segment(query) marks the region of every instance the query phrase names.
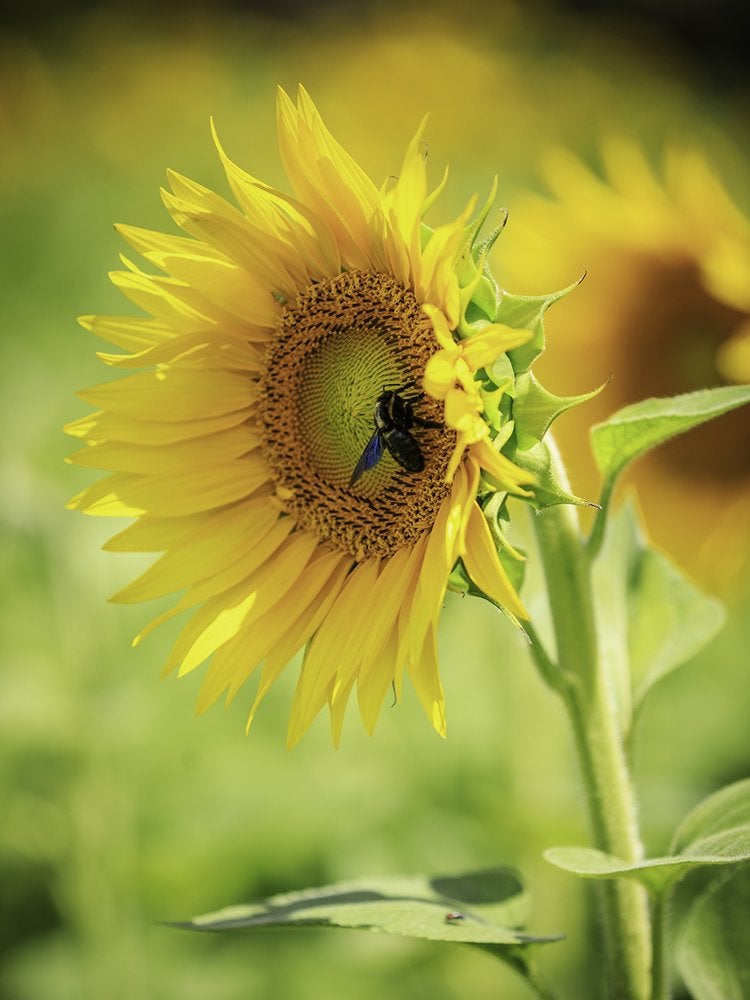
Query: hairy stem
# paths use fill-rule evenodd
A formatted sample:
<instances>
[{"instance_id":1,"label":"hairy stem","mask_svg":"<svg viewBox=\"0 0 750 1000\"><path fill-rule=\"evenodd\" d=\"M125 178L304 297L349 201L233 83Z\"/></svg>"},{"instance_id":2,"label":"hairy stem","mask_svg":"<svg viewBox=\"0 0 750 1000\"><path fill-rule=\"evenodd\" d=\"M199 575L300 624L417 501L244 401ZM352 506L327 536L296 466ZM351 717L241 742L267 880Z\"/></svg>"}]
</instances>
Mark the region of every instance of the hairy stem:
<instances>
[{"instance_id":1,"label":"hairy stem","mask_svg":"<svg viewBox=\"0 0 750 1000\"><path fill-rule=\"evenodd\" d=\"M557 647L557 662L561 675L568 678L564 698L573 729L589 807L595 847L630 862L642 859L636 804L619 725L613 691L598 654L589 561L575 508L559 506L546 509L533 520L543 564ZM607 951L609 994L618 1000L647 1000L651 996L650 979L651 944L649 915L645 889L630 881L609 881L601 883L602 913ZM562 480L565 474L557 460L556 475Z\"/></svg>"},{"instance_id":2,"label":"hairy stem","mask_svg":"<svg viewBox=\"0 0 750 1000\"><path fill-rule=\"evenodd\" d=\"M666 957L667 933L667 922L670 897L670 888L665 888L654 900L652 915L653 930L652 928L653 979L652 994L651 1000L668 1000L670 994L669 989L669 972Z\"/></svg>"}]
</instances>

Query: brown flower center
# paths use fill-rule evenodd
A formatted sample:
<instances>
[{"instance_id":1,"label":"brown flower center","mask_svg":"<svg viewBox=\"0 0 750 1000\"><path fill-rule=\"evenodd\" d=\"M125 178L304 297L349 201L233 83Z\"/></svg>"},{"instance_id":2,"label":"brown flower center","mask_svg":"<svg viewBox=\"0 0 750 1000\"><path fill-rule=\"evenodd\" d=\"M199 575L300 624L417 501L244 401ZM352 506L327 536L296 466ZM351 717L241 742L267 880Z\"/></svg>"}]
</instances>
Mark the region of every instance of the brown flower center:
<instances>
[{"instance_id":1,"label":"brown flower center","mask_svg":"<svg viewBox=\"0 0 750 1000\"><path fill-rule=\"evenodd\" d=\"M285 308L259 384L259 421L263 449L286 509L304 527L358 559L388 555L419 538L434 523L439 507L451 488L443 481L455 440L454 433L442 427L442 405L420 390L426 362L437 348L431 324L411 291L405 290L393 277L375 272L348 271L331 280L310 286ZM374 413L377 401L385 392L396 391L413 400L413 413L420 419L441 424L439 428L425 428L415 424L405 429L424 460L423 472L407 472L388 449L399 442L376 427ZM350 487L349 483L357 463L375 434L383 456Z\"/></svg>"}]
</instances>

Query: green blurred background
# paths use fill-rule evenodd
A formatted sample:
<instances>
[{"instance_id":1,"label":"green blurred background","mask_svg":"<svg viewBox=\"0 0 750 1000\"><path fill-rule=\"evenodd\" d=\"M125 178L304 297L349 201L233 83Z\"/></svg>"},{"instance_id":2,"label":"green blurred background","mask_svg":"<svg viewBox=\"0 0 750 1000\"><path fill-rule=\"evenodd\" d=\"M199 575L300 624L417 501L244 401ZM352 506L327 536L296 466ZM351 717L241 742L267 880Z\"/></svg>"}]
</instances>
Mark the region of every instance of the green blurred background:
<instances>
[{"instance_id":1,"label":"green blurred background","mask_svg":"<svg viewBox=\"0 0 750 1000\"><path fill-rule=\"evenodd\" d=\"M585 919L586 889L540 860L545 846L586 840L586 819L565 719L528 664L523 645L495 611L471 600L449 599L441 628L441 653L449 712L449 739L437 739L410 694L399 709L385 709L374 740L350 717L341 751L332 750L322 717L295 752L282 749L293 669L268 700L248 739L243 735L247 698L196 721L193 708L200 677L159 682L174 625L133 651L129 641L156 609L107 605L106 598L142 569L142 560L97 551L120 525L70 514L62 506L91 477L62 461L74 447L59 427L87 410L72 393L107 377L75 315L129 311L105 279L121 248L111 222L169 228L158 194L166 166L226 191L207 126L213 114L227 152L258 176L284 186L274 142L274 87L305 82L332 130L377 181L398 168L404 147L425 110L434 181L450 161L452 178L440 210L449 216L498 172L511 219L496 257L501 282L522 291L548 291L537 256L514 251L514 211L522 246L528 192L543 190L539 167L550 147L563 144L595 168L602 135L633 135L656 164L668 136L707 151L717 175L747 218L748 88L727 2L712 29L697 13L670 21L677 8L606 5L473 4L461 15L449 4L314 8L287 3L271 11L185 5L161 11L112 5L19 10L0 32L0 173L3 454L0 754L0 996L4 1000L99 1000L388 998L525 998L525 985L483 953L355 932L193 936L158 924L265 894L362 874L458 870L500 863L522 870L535 898L534 930L569 935L543 953L544 971L570 997L598 997L597 971L590 961L595 932ZM636 762L648 851L661 852L686 809L719 784L748 775L750 706L747 536L750 522L750 448L741 423L728 463L710 463L729 436L722 422L711 439L690 439L687 456L665 449L634 478L655 535L731 606L729 625L708 650L663 683L644 712ZM575 295L611 300L596 274L608 244L556 262L567 283L589 268L584 287L550 314L546 381L558 392L584 392L579 358L594 353L606 377L615 362L658 373L644 384L671 386L680 348L664 356L659 336L623 353L593 309L576 314ZM579 490L592 489L580 423L564 441ZM706 331L704 385L720 379L712 360L726 329ZM632 294L686 301L684 287L647 285ZM566 342L566 324L579 333L584 313L593 328Z\"/></svg>"}]
</instances>

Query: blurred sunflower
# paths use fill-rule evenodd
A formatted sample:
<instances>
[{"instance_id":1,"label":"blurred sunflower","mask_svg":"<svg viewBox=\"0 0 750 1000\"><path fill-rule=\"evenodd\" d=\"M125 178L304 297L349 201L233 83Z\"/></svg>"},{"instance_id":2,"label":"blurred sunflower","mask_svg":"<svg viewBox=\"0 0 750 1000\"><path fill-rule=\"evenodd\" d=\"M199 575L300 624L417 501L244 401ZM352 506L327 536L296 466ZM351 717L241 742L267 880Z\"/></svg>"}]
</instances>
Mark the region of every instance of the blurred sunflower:
<instances>
[{"instance_id":1,"label":"blurred sunflower","mask_svg":"<svg viewBox=\"0 0 750 1000\"><path fill-rule=\"evenodd\" d=\"M280 90L277 123L282 161L297 198L280 193L239 169L216 144L238 208L191 180L172 172L164 203L188 238L120 226L123 237L163 274L145 273L129 262L111 280L149 317L83 317L83 326L131 354L100 355L108 365L148 369L79 393L99 410L65 428L87 443L70 461L113 473L73 498L69 506L90 514L139 518L106 545L110 550L164 553L141 577L113 598L134 603L188 588L178 603L141 633L185 610L193 610L165 667L185 675L211 657L199 697L199 711L226 693L228 702L262 662L263 668L247 725L284 666L301 648L305 650L288 728L292 746L327 703L335 742L339 739L345 706L355 683L364 726L372 732L389 686L400 696L405 668L436 731L445 733L445 710L436 654L436 626L450 575L459 559L476 587L517 618L526 615L500 561L477 495L489 489L523 495L533 477L501 453L513 431L509 404L485 420L481 371L533 333L483 320L471 298L485 278L471 251L479 225L469 225L472 203L452 223L430 230L421 219L442 187L428 195L420 130L409 146L398 178L379 190L329 133L302 87L296 105Z\"/></svg>"},{"instance_id":2,"label":"blurred sunflower","mask_svg":"<svg viewBox=\"0 0 750 1000\"><path fill-rule=\"evenodd\" d=\"M508 281L565 281L586 266L588 278L556 311L553 335L563 340L566 350L556 357L555 378L560 379L560 362L586 384L598 384L613 375L608 390L563 421L556 432L580 493L590 497L597 491L597 475L588 449L580 447L589 427L619 407L651 395L664 396L750 377L750 223L730 198L718 176L701 153L677 148L666 151L660 177L634 141L614 137L602 144L602 172L598 176L571 153L558 149L550 153L542 170L553 198L527 194L513 203L514 254L502 260ZM750 414L742 409L674 441L639 464L634 473L654 539L676 555L686 567L718 589L728 589L747 565L746 547L736 541L750 535Z\"/></svg>"}]
</instances>

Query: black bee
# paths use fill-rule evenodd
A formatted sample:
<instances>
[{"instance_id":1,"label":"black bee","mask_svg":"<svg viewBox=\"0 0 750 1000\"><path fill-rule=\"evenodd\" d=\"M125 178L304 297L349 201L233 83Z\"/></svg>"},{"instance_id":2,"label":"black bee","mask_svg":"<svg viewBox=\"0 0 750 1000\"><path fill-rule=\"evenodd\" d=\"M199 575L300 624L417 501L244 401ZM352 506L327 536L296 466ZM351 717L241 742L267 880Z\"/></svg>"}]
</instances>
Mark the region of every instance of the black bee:
<instances>
[{"instance_id":1,"label":"black bee","mask_svg":"<svg viewBox=\"0 0 750 1000\"><path fill-rule=\"evenodd\" d=\"M442 424L422 419L414 414L413 405L419 400L420 395L405 396L400 394L410 386L408 384L394 390L384 390L376 400L373 413L374 431L355 467L349 482L350 489L364 472L375 467L382 457L386 448L399 465L408 472L417 473L424 470L424 458L417 440L410 432L415 425L426 428L441 428Z\"/></svg>"}]
</instances>

